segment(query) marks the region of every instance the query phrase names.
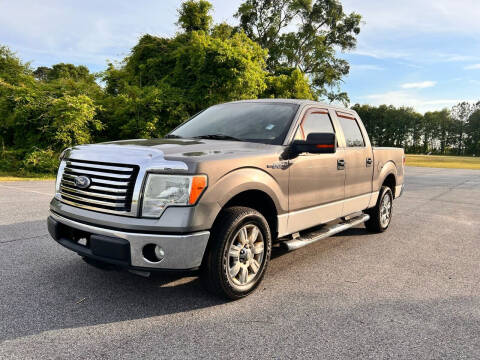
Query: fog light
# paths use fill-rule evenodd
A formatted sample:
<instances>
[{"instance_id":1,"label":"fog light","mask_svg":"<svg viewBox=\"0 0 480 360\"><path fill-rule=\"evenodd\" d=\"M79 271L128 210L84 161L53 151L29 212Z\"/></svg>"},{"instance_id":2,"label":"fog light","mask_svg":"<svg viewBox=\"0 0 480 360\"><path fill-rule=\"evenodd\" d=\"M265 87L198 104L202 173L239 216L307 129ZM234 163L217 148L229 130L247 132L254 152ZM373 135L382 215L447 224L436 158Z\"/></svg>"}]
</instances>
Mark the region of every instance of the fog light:
<instances>
[{"instance_id":1,"label":"fog light","mask_svg":"<svg viewBox=\"0 0 480 360\"><path fill-rule=\"evenodd\" d=\"M164 260L163 259L165 255L164 251L160 246L156 245L155 248L154 252L156 257L158 258L158 261Z\"/></svg>"},{"instance_id":2,"label":"fog light","mask_svg":"<svg viewBox=\"0 0 480 360\"><path fill-rule=\"evenodd\" d=\"M154 244L148 244L143 247L142 252L144 259L149 262L153 263L157 263L163 260L165 255L164 249L159 246Z\"/></svg>"}]
</instances>

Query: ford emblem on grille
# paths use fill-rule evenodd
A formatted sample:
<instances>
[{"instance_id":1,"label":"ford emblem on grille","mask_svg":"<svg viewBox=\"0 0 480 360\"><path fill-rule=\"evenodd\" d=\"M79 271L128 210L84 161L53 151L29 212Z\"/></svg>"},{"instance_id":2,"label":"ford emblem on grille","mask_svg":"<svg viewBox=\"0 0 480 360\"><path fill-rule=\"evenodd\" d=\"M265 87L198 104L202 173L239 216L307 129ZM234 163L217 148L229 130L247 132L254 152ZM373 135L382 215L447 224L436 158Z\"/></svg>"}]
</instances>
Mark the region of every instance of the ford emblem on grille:
<instances>
[{"instance_id":1,"label":"ford emblem on grille","mask_svg":"<svg viewBox=\"0 0 480 360\"><path fill-rule=\"evenodd\" d=\"M76 187L83 189L85 189L89 187L91 183L91 179L86 176L77 176L74 180Z\"/></svg>"}]
</instances>

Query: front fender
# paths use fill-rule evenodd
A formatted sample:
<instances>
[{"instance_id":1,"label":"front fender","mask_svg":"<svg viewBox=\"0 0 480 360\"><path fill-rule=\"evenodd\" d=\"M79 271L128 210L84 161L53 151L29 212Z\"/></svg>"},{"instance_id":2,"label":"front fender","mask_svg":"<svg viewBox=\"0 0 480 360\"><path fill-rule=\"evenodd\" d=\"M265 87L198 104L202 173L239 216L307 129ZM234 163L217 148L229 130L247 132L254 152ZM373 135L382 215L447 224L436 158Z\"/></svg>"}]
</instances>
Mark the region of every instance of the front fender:
<instances>
[{"instance_id":1,"label":"front fender","mask_svg":"<svg viewBox=\"0 0 480 360\"><path fill-rule=\"evenodd\" d=\"M264 192L271 198L275 205L278 215L287 212L288 206L288 183L286 182L283 187L285 191L282 190L282 186L267 172L261 169L252 167L248 167L234 170L224 175L214 184L209 188L208 195L205 199L207 202L216 201L221 209L231 198L245 191L252 190L256 190ZM288 177L284 177L286 178L288 182Z\"/></svg>"},{"instance_id":2,"label":"front fender","mask_svg":"<svg viewBox=\"0 0 480 360\"><path fill-rule=\"evenodd\" d=\"M233 171L227 174L217 181L216 188L223 189L219 192L218 201L219 205L222 206L226 204L229 200L239 193L250 190L258 190L263 192L270 196L274 203L278 213L280 214L287 211L288 207L288 194L281 190L283 189L274 177L273 177L267 172L258 168L242 168Z\"/></svg>"}]
</instances>

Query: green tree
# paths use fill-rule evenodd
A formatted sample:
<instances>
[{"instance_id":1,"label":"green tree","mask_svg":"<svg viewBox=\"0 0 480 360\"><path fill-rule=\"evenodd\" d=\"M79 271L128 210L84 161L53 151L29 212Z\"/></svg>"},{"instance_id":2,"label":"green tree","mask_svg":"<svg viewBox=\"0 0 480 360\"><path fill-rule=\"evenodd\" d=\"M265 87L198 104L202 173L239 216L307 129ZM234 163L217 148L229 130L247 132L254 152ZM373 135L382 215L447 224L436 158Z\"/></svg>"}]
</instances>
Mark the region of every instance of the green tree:
<instances>
[{"instance_id":1,"label":"green tree","mask_svg":"<svg viewBox=\"0 0 480 360\"><path fill-rule=\"evenodd\" d=\"M194 32L188 42L179 46L174 53L175 65L172 74L165 79L172 86L184 89L186 97L191 104L192 110L195 112L216 103L240 99L248 99L258 97L266 87L265 82L265 58L267 54L260 46L251 40L244 33L236 33L230 38L224 40L212 37L202 32Z\"/></svg>"},{"instance_id":2,"label":"green tree","mask_svg":"<svg viewBox=\"0 0 480 360\"><path fill-rule=\"evenodd\" d=\"M224 22L213 26L213 27L210 32L212 37L221 38L219 39L225 40L231 37L237 32L238 32L238 29Z\"/></svg>"},{"instance_id":3,"label":"green tree","mask_svg":"<svg viewBox=\"0 0 480 360\"><path fill-rule=\"evenodd\" d=\"M2 145L28 151L34 149L39 155L43 149L51 148L56 151L73 144L88 142L93 140L92 135L101 130L101 123L94 117L98 107L94 102L104 96L101 88L95 81L95 76L89 73L87 67L68 64L55 64L52 69L44 67L37 72L32 72L28 64L24 64L8 48L2 47L0 53L0 134L2 138ZM51 77L52 72L57 75Z\"/></svg>"},{"instance_id":4,"label":"green tree","mask_svg":"<svg viewBox=\"0 0 480 360\"><path fill-rule=\"evenodd\" d=\"M308 78L298 69L295 69L286 74L274 75L267 76L266 80L267 88L261 97L268 98L268 97L275 98L287 98L304 99L315 100L315 95L311 89Z\"/></svg>"},{"instance_id":5,"label":"green tree","mask_svg":"<svg viewBox=\"0 0 480 360\"><path fill-rule=\"evenodd\" d=\"M50 100L41 90L37 84L33 84L33 86L13 85L0 81L0 115L2 119L1 127L5 144L9 147L14 147L18 149L27 148L33 146L42 146L46 145L42 140L42 130L46 124L46 120L44 116Z\"/></svg>"},{"instance_id":6,"label":"green tree","mask_svg":"<svg viewBox=\"0 0 480 360\"><path fill-rule=\"evenodd\" d=\"M0 79L9 84L14 85L19 85L23 84L27 85L32 83L33 78L29 63L24 63L17 57L15 53L11 51L8 47L0 45Z\"/></svg>"},{"instance_id":7,"label":"green tree","mask_svg":"<svg viewBox=\"0 0 480 360\"><path fill-rule=\"evenodd\" d=\"M346 93L340 91L340 84L343 77L349 73L349 66L347 61L336 56L336 49L346 51L354 48L356 44L356 37L360 31L361 16L356 13L346 14L340 2L336 0L246 0L239 8L235 16L240 20L240 26L248 36L270 52L267 62L269 71L275 73L284 68L297 68L308 75L311 79L313 88L318 96L332 101L337 100L347 103L349 98Z\"/></svg>"},{"instance_id":8,"label":"green tree","mask_svg":"<svg viewBox=\"0 0 480 360\"><path fill-rule=\"evenodd\" d=\"M93 81L96 77L92 74L90 74L89 69L85 66L82 65L76 66L72 64L60 63L52 66L51 70L47 71L47 79L50 81L58 79L71 79L77 81L84 80L89 81Z\"/></svg>"},{"instance_id":9,"label":"green tree","mask_svg":"<svg viewBox=\"0 0 480 360\"><path fill-rule=\"evenodd\" d=\"M465 133L466 129L466 125L470 116L477 110L480 109L480 102L474 104L464 101L454 106L451 112L453 120L454 119L456 131L455 134L457 146L457 154L465 154L465 143L467 139L467 135Z\"/></svg>"},{"instance_id":10,"label":"green tree","mask_svg":"<svg viewBox=\"0 0 480 360\"><path fill-rule=\"evenodd\" d=\"M352 107L358 113L366 127L370 138L373 144L377 146L397 146L414 148L418 145L418 141L420 137L420 125L422 117L411 108L405 107L396 108L392 106L382 105L376 107L368 105L359 105L357 104Z\"/></svg>"},{"instance_id":11,"label":"green tree","mask_svg":"<svg viewBox=\"0 0 480 360\"><path fill-rule=\"evenodd\" d=\"M95 119L96 107L92 99L84 95L74 96L66 95L60 98L52 100L45 115L51 119L49 132L53 134L52 137L57 145L56 148L63 148L79 144L88 143L92 141L91 130L92 127L97 130L101 130L102 126L101 122Z\"/></svg>"},{"instance_id":12,"label":"green tree","mask_svg":"<svg viewBox=\"0 0 480 360\"><path fill-rule=\"evenodd\" d=\"M477 156L480 156L480 108L470 115L467 121L466 125L467 135L468 133L467 142L467 146L469 154ZM477 106L480 105L480 103L477 103Z\"/></svg>"},{"instance_id":13,"label":"green tree","mask_svg":"<svg viewBox=\"0 0 480 360\"><path fill-rule=\"evenodd\" d=\"M213 104L240 99L258 98L267 88L266 81L267 73L265 69L265 61L267 54L259 45L248 38L243 32L227 33L223 31L222 36L209 34L204 31L193 31L188 34L180 34L173 38L160 38L149 35L143 36L120 67L110 65L103 78L106 83L106 92L111 96L121 96L119 100L105 99L105 103L116 103L119 108L114 109L109 106L103 106L111 112L105 112L100 115L113 121L113 113L119 118L126 118L117 112L122 108L132 120L127 121L121 132L122 136L138 136L142 135L159 136L178 124L187 117ZM109 124L110 120L103 123Z\"/></svg>"},{"instance_id":14,"label":"green tree","mask_svg":"<svg viewBox=\"0 0 480 360\"><path fill-rule=\"evenodd\" d=\"M210 30L213 20L209 13L212 8L212 4L205 0L189 0L182 3L180 8L178 11L179 18L177 23L182 29L188 33L195 31L203 31L207 32Z\"/></svg>"},{"instance_id":15,"label":"green tree","mask_svg":"<svg viewBox=\"0 0 480 360\"><path fill-rule=\"evenodd\" d=\"M439 127L438 132L438 139L440 143L440 150L441 154L446 154L447 150L453 143L452 138L453 140L453 122L448 109L444 109L444 110L436 112L438 118L437 121Z\"/></svg>"},{"instance_id":16,"label":"green tree","mask_svg":"<svg viewBox=\"0 0 480 360\"><path fill-rule=\"evenodd\" d=\"M37 86L28 63L23 63L8 47L0 46L0 132L2 148L5 147L13 146L17 135L26 138L29 134L18 130L15 126L17 116L23 116L27 122L30 120L30 116L25 116L29 113L33 113L37 118L41 115L41 112L34 111L39 97ZM42 103L38 101L38 106Z\"/></svg>"},{"instance_id":17,"label":"green tree","mask_svg":"<svg viewBox=\"0 0 480 360\"><path fill-rule=\"evenodd\" d=\"M101 139L106 140L136 138L140 137L145 138L158 137L167 132L173 128L190 115L185 108L185 104L182 100L182 96L181 91L164 84L157 86L149 86L141 87L134 85L124 84L120 93L114 96L106 96L101 102L103 110L99 112L99 117L105 125L105 128L101 135Z\"/></svg>"},{"instance_id":18,"label":"green tree","mask_svg":"<svg viewBox=\"0 0 480 360\"><path fill-rule=\"evenodd\" d=\"M424 131L423 140L424 138L423 150L425 153L432 152L437 152L443 154L454 152L453 148L456 142L455 129L455 124L448 109L444 109L444 110L425 113L423 121L424 123Z\"/></svg>"},{"instance_id":19,"label":"green tree","mask_svg":"<svg viewBox=\"0 0 480 360\"><path fill-rule=\"evenodd\" d=\"M420 143L423 130L423 115L422 115L418 113L414 113L413 115L411 127L411 141L407 150L408 152L413 153L417 153L421 152L421 143Z\"/></svg>"},{"instance_id":20,"label":"green tree","mask_svg":"<svg viewBox=\"0 0 480 360\"><path fill-rule=\"evenodd\" d=\"M52 70L50 67L42 66L38 67L37 67L33 73L33 74L35 78L36 79L40 81L47 81L49 76L49 74Z\"/></svg>"}]
</instances>

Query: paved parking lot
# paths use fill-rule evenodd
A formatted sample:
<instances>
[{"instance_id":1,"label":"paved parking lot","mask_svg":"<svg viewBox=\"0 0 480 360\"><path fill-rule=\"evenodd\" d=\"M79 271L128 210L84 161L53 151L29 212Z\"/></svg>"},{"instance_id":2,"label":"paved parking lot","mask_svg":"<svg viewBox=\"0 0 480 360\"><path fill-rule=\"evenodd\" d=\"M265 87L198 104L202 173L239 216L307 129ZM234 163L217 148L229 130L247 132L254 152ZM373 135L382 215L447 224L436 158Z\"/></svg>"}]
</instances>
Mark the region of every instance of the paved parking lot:
<instances>
[{"instance_id":1,"label":"paved parking lot","mask_svg":"<svg viewBox=\"0 0 480 360\"><path fill-rule=\"evenodd\" d=\"M421 168L407 168L407 192L395 203L393 223L386 233L377 235L368 234L362 226L291 253L274 252L270 269L258 292L237 302L223 302L204 291L196 277L183 278L177 275L157 275L152 278L143 278L124 272L102 271L87 265L75 254L55 243L48 235L45 221L54 186L53 182L0 182L0 358L169 358L234 358L239 359L276 358L429 358L480 358L480 171Z\"/></svg>"}]
</instances>

